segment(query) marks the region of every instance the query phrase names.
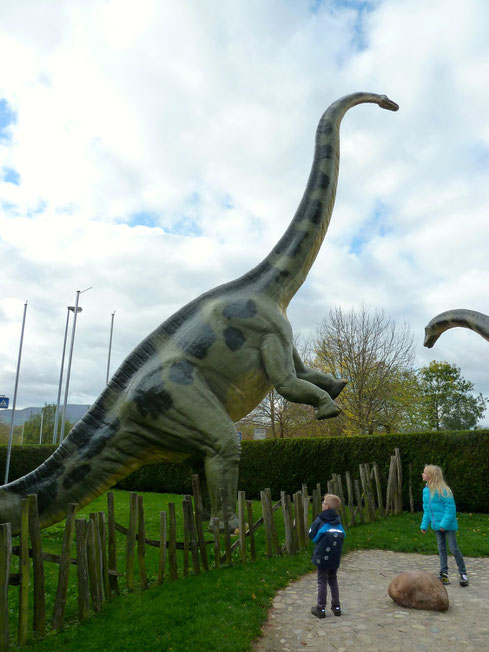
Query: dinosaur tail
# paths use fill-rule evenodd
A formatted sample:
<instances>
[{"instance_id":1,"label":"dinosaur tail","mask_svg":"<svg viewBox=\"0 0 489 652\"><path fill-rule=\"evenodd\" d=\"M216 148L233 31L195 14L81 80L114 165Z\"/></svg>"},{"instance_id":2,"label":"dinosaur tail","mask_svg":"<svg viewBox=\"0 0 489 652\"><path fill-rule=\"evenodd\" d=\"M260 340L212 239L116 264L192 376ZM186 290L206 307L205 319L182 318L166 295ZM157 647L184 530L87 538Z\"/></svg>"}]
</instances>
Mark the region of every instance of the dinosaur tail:
<instances>
[{"instance_id":1,"label":"dinosaur tail","mask_svg":"<svg viewBox=\"0 0 489 652\"><path fill-rule=\"evenodd\" d=\"M489 341L489 316L479 312L465 309L454 309L439 314L430 321L425 328L425 333L424 346L431 349L442 333L449 329L457 327L463 327L474 331Z\"/></svg>"},{"instance_id":2,"label":"dinosaur tail","mask_svg":"<svg viewBox=\"0 0 489 652\"><path fill-rule=\"evenodd\" d=\"M74 427L64 441L46 461L33 471L18 479L0 487L0 522L10 522L14 533L19 532L20 500L31 494L37 494L40 520L43 528L61 520L65 517L69 503L76 503L81 507L89 503L123 478L144 464L157 461L161 453L153 446L151 441L144 442L141 433L135 432L130 420L121 415L124 393L116 392L109 386ZM139 437L141 445L135 444Z\"/></svg>"}]
</instances>

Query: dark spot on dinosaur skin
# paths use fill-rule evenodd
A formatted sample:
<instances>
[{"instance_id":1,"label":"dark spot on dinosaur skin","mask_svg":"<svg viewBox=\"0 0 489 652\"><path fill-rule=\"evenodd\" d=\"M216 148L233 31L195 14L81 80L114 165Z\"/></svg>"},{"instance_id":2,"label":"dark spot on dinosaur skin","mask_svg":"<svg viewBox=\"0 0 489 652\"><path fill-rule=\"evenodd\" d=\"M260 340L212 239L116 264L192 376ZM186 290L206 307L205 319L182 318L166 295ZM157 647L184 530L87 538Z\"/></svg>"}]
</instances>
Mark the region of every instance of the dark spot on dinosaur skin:
<instances>
[{"instance_id":1,"label":"dark spot on dinosaur skin","mask_svg":"<svg viewBox=\"0 0 489 652\"><path fill-rule=\"evenodd\" d=\"M251 298L245 302L243 301L236 301L228 304L224 307L223 312L224 317L229 319L234 318L240 318L242 319L251 318L255 316L257 312L256 304Z\"/></svg>"},{"instance_id":2,"label":"dark spot on dinosaur skin","mask_svg":"<svg viewBox=\"0 0 489 652\"><path fill-rule=\"evenodd\" d=\"M115 435L119 430L121 426L119 419L113 419L108 422L104 423L93 433L93 435L87 443L86 447L80 451L83 454L81 459L90 459L100 454L107 444Z\"/></svg>"},{"instance_id":3,"label":"dark spot on dinosaur skin","mask_svg":"<svg viewBox=\"0 0 489 652\"><path fill-rule=\"evenodd\" d=\"M333 157L334 150L331 144L326 144L324 145L319 145L316 150L316 157L319 159L332 159Z\"/></svg>"},{"instance_id":4,"label":"dark spot on dinosaur skin","mask_svg":"<svg viewBox=\"0 0 489 652\"><path fill-rule=\"evenodd\" d=\"M90 464L82 464L71 471L63 480L63 486L66 490L71 488L85 479L87 474L90 472L91 468Z\"/></svg>"},{"instance_id":5,"label":"dark spot on dinosaur skin","mask_svg":"<svg viewBox=\"0 0 489 652\"><path fill-rule=\"evenodd\" d=\"M180 385L190 385L193 381L193 375L194 367L191 363L186 360L181 360L181 361L173 363L170 368L169 375L169 379L173 382Z\"/></svg>"},{"instance_id":6,"label":"dark spot on dinosaur skin","mask_svg":"<svg viewBox=\"0 0 489 652\"><path fill-rule=\"evenodd\" d=\"M193 328L191 333L187 337L183 337L180 343L184 351L188 354L200 360L205 358L209 349L215 341L216 336L211 326L202 321L196 328Z\"/></svg>"},{"instance_id":7,"label":"dark spot on dinosaur skin","mask_svg":"<svg viewBox=\"0 0 489 652\"><path fill-rule=\"evenodd\" d=\"M246 339L246 338L243 332L236 328L228 327L223 332L226 344L231 351L235 351L242 347Z\"/></svg>"},{"instance_id":8,"label":"dark spot on dinosaur skin","mask_svg":"<svg viewBox=\"0 0 489 652\"><path fill-rule=\"evenodd\" d=\"M153 363L152 367L145 373L132 393L131 397L134 401L140 414L144 417L149 416L154 419L163 414L172 407L173 403L171 396L164 386L163 375L163 369L160 363Z\"/></svg>"},{"instance_id":9,"label":"dark spot on dinosaur skin","mask_svg":"<svg viewBox=\"0 0 489 652\"><path fill-rule=\"evenodd\" d=\"M306 219L310 222L314 224L318 224L321 222L323 213L323 207L322 203L318 200L312 200L309 204L307 208L305 213Z\"/></svg>"}]
</instances>

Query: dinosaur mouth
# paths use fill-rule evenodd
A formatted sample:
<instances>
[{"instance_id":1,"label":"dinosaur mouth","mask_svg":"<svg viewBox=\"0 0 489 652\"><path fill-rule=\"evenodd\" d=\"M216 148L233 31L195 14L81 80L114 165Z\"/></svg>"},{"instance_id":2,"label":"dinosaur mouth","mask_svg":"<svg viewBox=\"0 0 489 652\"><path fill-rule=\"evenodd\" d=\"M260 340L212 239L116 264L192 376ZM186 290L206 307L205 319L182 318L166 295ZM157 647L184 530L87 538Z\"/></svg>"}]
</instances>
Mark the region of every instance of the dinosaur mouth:
<instances>
[{"instance_id":1,"label":"dinosaur mouth","mask_svg":"<svg viewBox=\"0 0 489 652\"><path fill-rule=\"evenodd\" d=\"M380 100L379 105L381 108L393 111L398 111L399 107L399 105L384 95L385 96L381 96Z\"/></svg>"}]
</instances>

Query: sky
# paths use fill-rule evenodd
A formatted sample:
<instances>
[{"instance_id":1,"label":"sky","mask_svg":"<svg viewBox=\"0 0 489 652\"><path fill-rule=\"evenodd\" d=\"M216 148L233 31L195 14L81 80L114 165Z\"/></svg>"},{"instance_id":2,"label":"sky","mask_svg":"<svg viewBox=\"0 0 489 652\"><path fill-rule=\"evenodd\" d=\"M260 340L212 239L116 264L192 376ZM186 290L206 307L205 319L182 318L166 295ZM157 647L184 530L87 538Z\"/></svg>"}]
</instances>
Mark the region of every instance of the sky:
<instances>
[{"instance_id":1,"label":"sky","mask_svg":"<svg viewBox=\"0 0 489 652\"><path fill-rule=\"evenodd\" d=\"M111 317L115 310L110 373L145 336L183 305L208 289L244 274L267 255L291 220L303 194L312 161L315 130L321 114L335 99L357 90L386 94L401 106L396 114L366 103L349 111L342 122L339 186L330 227L312 269L287 310L294 332L304 339L312 338L331 308L358 309L364 304L413 329L418 367L436 358L457 365L478 391L489 397L489 344L475 333L459 328L446 332L431 351L423 348L424 327L435 314L457 307L489 313L489 81L489 3L485 0L375 0L371 1L271 0L138 0L26 0L0 3L0 394L13 397L24 304L28 301L16 408L56 402L67 308L82 289L74 344L69 403L91 403L105 386Z\"/></svg>"}]
</instances>

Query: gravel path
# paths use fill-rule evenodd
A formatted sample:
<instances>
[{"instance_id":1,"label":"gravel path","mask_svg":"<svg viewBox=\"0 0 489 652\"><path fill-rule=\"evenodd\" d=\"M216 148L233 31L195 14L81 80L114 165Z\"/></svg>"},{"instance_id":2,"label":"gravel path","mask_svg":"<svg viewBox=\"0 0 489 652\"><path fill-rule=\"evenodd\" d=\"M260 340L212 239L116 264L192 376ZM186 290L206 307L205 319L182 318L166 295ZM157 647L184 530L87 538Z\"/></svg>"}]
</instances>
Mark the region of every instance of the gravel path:
<instances>
[{"instance_id":1,"label":"gravel path","mask_svg":"<svg viewBox=\"0 0 489 652\"><path fill-rule=\"evenodd\" d=\"M438 572L439 565L438 556L397 553L373 550L352 552L344 556L338 574L343 617L335 617L328 607L325 619L319 620L309 612L316 601L316 573L311 573L279 592L275 598L260 639L254 643L256 652L308 650L316 651L361 652L385 651L394 652L441 652L489 650L489 558L465 558L471 585L467 588L459 587L457 570L453 557L449 555L449 573L452 584L447 586L450 603L447 613L409 609L398 606L387 594L387 588L392 578L401 572L412 569Z\"/></svg>"}]
</instances>

